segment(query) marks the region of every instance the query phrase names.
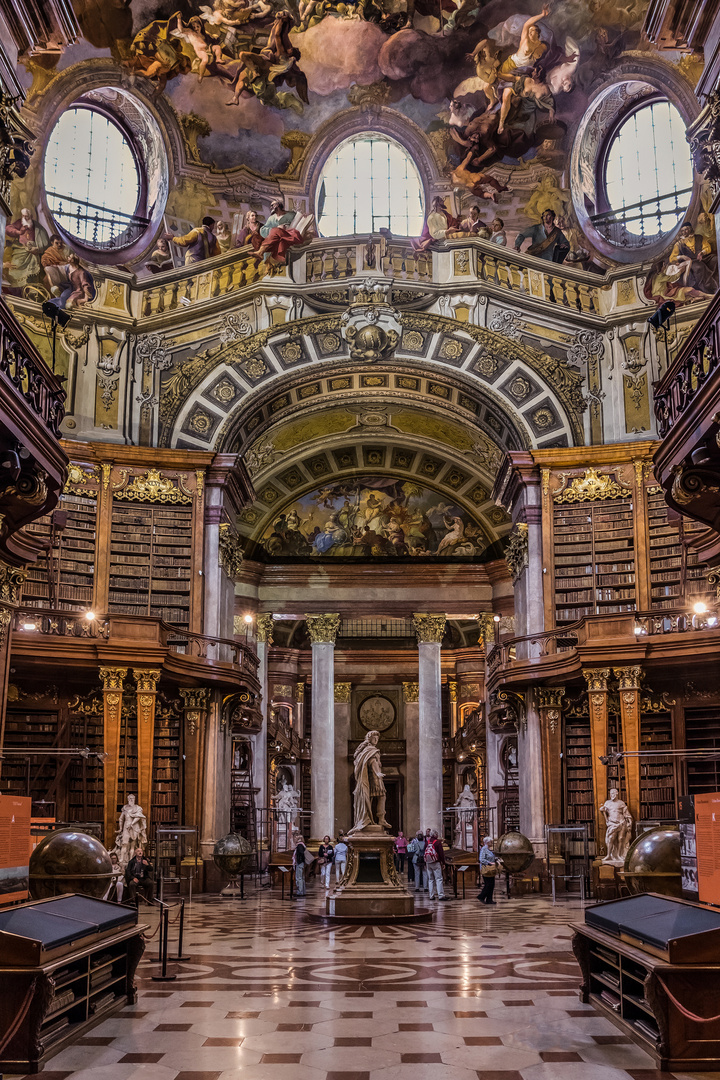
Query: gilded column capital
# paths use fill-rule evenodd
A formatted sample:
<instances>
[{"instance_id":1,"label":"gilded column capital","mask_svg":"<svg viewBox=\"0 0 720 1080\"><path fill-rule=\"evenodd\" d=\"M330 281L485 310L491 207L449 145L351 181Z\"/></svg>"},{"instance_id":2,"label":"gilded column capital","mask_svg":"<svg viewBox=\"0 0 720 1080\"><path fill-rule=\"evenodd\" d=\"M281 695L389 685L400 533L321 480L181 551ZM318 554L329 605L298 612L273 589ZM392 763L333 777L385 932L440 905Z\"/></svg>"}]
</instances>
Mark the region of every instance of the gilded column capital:
<instances>
[{"instance_id":1,"label":"gilded column capital","mask_svg":"<svg viewBox=\"0 0 720 1080\"><path fill-rule=\"evenodd\" d=\"M543 687L538 689L538 708L543 709L558 709L562 707L562 699L566 692L565 687Z\"/></svg>"},{"instance_id":2,"label":"gilded column capital","mask_svg":"<svg viewBox=\"0 0 720 1080\"><path fill-rule=\"evenodd\" d=\"M494 642L495 626L494 617L494 613L490 612L483 612L478 615L477 619L479 628L478 640L478 644L484 645L489 642Z\"/></svg>"},{"instance_id":3,"label":"gilded column capital","mask_svg":"<svg viewBox=\"0 0 720 1080\"><path fill-rule=\"evenodd\" d=\"M334 699L336 703L349 703L351 699L352 684L349 682L336 682L334 685Z\"/></svg>"},{"instance_id":4,"label":"gilded column capital","mask_svg":"<svg viewBox=\"0 0 720 1080\"><path fill-rule=\"evenodd\" d=\"M271 613L258 614L256 621L257 642L264 642L269 648L273 642L274 620Z\"/></svg>"},{"instance_id":5,"label":"gilded column capital","mask_svg":"<svg viewBox=\"0 0 720 1080\"><path fill-rule=\"evenodd\" d=\"M179 693L183 700L183 710L194 709L206 710L209 706L210 696L210 688L180 688Z\"/></svg>"},{"instance_id":6,"label":"gilded column capital","mask_svg":"<svg viewBox=\"0 0 720 1080\"><path fill-rule=\"evenodd\" d=\"M341 620L339 614L331 613L320 615L306 615L306 621L312 644L319 643L335 643L336 636L339 629Z\"/></svg>"},{"instance_id":7,"label":"gilded column capital","mask_svg":"<svg viewBox=\"0 0 720 1080\"><path fill-rule=\"evenodd\" d=\"M448 683L450 700L452 703L456 703L458 699L458 684L456 680L449 680Z\"/></svg>"},{"instance_id":8,"label":"gilded column capital","mask_svg":"<svg viewBox=\"0 0 720 1080\"><path fill-rule=\"evenodd\" d=\"M0 600L10 604L15 605L19 603L21 598L22 588L25 582L27 575L27 570L9 565L5 561L0 559Z\"/></svg>"},{"instance_id":9,"label":"gilded column capital","mask_svg":"<svg viewBox=\"0 0 720 1080\"><path fill-rule=\"evenodd\" d=\"M404 703L419 703L419 682L402 682L403 694L403 699Z\"/></svg>"},{"instance_id":10,"label":"gilded column capital","mask_svg":"<svg viewBox=\"0 0 720 1080\"><path fill-rule=\"evenodd\" d=\"M583 675L587 682L589 692L600 691L606 692L608 688L607 684L611 674L610 668L597 668L595 669L583 669Z\"/></svg>"},{"instance_id":11,"label":"gilded column capital","mask_svg":"<svg viewBox=\"0 0 720 1080\"><path fill-rule=\"evenodd\" d=\"M302 682L296 684L295 689L295 700L299 703L303 703L305 696L305 684Z\"/></svg>"},{"instance_id":12,"label":"gilded column capital","mask_svg":"<svg viewBox=\"0 0 720 1080\"><path fill-rule=\"evenodd\" d=\"M127 677L128 668L100 667L99 674L105 691L112 690L123 690L123 680Z\"/></svg>"},{"instance_id":13,"label":"gilded column capital","mask_svg":"<svg viewBox=\"0 0 720 1080\"><path fill-rule=\"evenodd\" d=\"M137 685L138 692L154 693L157 689L157 684L161 676L161 669L133 669L133 677Z\"/></svg>"},{"instance_id":14,"label":"gilded column capital","mask_svg":"<svg viewBox=\"0 0 720 1080\"><path fill-rule=\"evenodd\" d=\"M444 635L446 623L446 616L442 614L413 613L413 622L418 642L418 644L427 643L441 643Z\"/></svg>"},{"instance_id":15,"label":"gilded column capital","mask_svg":"<svg viewBox=\"0 0 720 1080\"><path fill-rule=\"evenodd\" d=\"M639 666L627 666L629 667L613 668L613 673L618 680L619 688L620 691L634 690L639 690L641 682L644 676L643 669Z\"/></svg>"}]
</instances>

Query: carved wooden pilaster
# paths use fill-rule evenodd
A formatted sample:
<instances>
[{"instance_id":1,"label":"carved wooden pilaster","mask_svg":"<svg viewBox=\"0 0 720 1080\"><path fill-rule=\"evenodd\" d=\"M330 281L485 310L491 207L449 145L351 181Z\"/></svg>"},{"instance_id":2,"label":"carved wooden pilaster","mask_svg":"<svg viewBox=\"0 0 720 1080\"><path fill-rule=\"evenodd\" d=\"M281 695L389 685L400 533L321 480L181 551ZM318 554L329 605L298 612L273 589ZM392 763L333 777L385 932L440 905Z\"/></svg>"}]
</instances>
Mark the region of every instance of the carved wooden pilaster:
<instances>
[{"instance_id":1,"label":"carved wooden pilaster","mask_svg":"<svg viewBox=\"0 0 720 1080\"><path fill-rule=\"evenodd\" d=\"M104 841L107 848L111 849L114 845L117 826L118 798L118 775L123 686L127 673L127 668L100 667L99 672L103 687L104 727L104 751L106 755L104 762Z\"/></svg>"},{"instance_id":2,"label":"carved wooden pilaster","mask_svg":"<svg viewBox=\"0 0 720 1080\"><path fill-rule=\"evenodd\" d=\"M600 761L600 757L606 754L608 739L608 682L611 673L609 667L596 669L584 669L583 673L588 685L588 694L591 741L591 757L593 788L596 852L597 856L606 854L604 839L605 833L605 819L600 813L599 807L607 799L607 766Z\"/></svg>"},{"instance_id":3,"label":"carved wooden pilaster","mask_svg":"<svg viewBox=\"0 0 720 1080\"><path fill-rule=\"evenodd\" d=\"M137 744L138 766L138 803L144 808L149 822L152 802L152 784L154 749L156 692L161 673L160 669L133 669L133 676L137 689Z\"/></svg>"},{"instance_id":4,"label":"carved wooden pilaster","mask_svg":"<svg viewBox=\"0 0 720 1080\"><path fill-rule=\"evenodd\" d=\"M640 748L640 684L643 677L643 670L639 665L612 669L618 681L621 713L623 752L637 755ZM626 801L631 814L636 823L640 817L640 760L638 756L624 757L626 789Z\"/></svg>"},{"instance_id":5,"label":"carved wooden pilaster","mask_svg":"<svg viewBox=\"0 0 720 1080\"><path fill-rule=\"evenodd\" d=\"M10 565L0 558L0 748L4 743L5 719L7 700L7 688L9 679L10 651L12 632L12 625L21 596L24 583L27 575L27 571ZM0 770L2 767L2 759L0 759Z\"/></svg>"},{"instance_id":6,"label":"carved wooden pilaster","mask_svg":"<svg viewBox=\"0 0 720 1080\"><path fill-rule=\"evenodd\" d=\"M565 693L565 687L543 687L538 690L537 702L540 719L544 801L544 814L546 824L560 824L562 820L562 699Z\"/></svg>"},{"instance_id":7,"label":"carved wooden pilaster","mask_svg":"<svg viewBox=\"0 0 720 1080\"><path fill-rule=\"evenodd\" d=\"M182 744L184 748L183 779L183 824L187 826L200 826L202 809L205 766L207 717L210 701L210 690L206 688L181 688L179 692L183 700L183 735Z\"/></svg>"}]
</instances>

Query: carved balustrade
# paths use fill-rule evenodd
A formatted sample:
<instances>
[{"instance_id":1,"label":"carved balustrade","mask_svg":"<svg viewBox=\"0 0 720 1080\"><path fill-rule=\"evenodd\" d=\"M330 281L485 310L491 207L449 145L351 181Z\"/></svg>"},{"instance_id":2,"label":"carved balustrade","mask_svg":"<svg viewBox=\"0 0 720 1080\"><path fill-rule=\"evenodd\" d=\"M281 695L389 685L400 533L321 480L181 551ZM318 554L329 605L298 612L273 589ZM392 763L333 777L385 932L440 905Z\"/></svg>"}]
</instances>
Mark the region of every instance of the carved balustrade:
<instances>
[{"instance_id":1,"label":"carved balustrade","mask_svg":"<svg viewBox=\"0 0 720 1080\"><path fill-rule=\"evenodd\" d=\"M655 389L654 404L659 436L664 438L692 406L693 401L706 385L717 369L720 355L719 326L720 314L720 293L711 303L704 316L676 359Z\"/></svg>"},{"instance_id":2,"label":"carved balustrade","mask_svg":"<svg viewBox=\"0 0 720 1080\"><path fill-rule=\"evenodd\" d=\"M59 428L64 416L64 404L66 395L59 380L54 376L25 335L4 301L0 298L0 372L6 383L11 386L15 394L32 412L55 438L60 438Z\"/></svg>"}]
</instances>

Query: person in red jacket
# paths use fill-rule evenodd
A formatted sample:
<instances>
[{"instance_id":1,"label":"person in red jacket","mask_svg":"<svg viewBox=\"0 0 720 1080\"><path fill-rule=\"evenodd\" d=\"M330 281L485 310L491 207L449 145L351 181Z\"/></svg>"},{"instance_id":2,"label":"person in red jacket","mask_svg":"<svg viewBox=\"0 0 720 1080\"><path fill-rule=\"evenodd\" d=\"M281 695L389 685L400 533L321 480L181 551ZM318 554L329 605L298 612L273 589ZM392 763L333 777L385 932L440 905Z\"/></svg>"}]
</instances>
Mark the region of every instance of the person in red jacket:
<instances>
[{"instance_id":1,"label":"person in red jacket","mask_svg":"<svg viewBox=\"0 0 720 1080\"><path fill-rule=\"evenodd\" d=\"M428 881L428 900L434 900L436 894L439 901L447 900L444 891L443 877L445 864L445 858L443 846L436 830L431 830L429 840L425 852L425 863Z\"/></svg>"}]
</instances>

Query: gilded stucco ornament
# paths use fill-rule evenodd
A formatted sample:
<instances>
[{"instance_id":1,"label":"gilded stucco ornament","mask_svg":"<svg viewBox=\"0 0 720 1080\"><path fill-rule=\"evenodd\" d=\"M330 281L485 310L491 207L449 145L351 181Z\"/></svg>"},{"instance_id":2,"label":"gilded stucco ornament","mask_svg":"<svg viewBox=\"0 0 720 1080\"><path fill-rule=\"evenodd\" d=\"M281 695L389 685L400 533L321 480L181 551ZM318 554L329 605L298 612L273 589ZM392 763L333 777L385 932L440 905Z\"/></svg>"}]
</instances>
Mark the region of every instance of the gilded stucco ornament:
<instances>
[{"instance_id":1,"label":"gilded stucco ornament","mask_svg":"<svg viewBox=\"0 0 720 1080\"><path fill-rule=\"evenodd\" d=\"M528 542L528 525L524 523L517 523L509 538L509 543L505 550L505 559L514 582L518 580L529 563Z\"/></svg>"},{"instance_id":2,"label":"gilded stucco ornament","mask_svg":"<svg viewBox=\"0 0 720 1080\"><path fill-rule=\"evenodd\" d=\"M219 565L225 572L231 580L235 580L240 572L244 556L238 535L229 523L221 523L219 527L218 540L218 559Z\"/></svg>"},{"instance_id":3,"label":"gilded stucco ornament","mask_svg":"<svg viewBox=\"0 0 720 1080\"><path fill-rule=\"evenodd\" d=\"M417 638L418 644L427 643L441 643L444 635L446 623L446 616L443 614L433 614L415 613L413 616L413 623Z\"/></svg>"},{"instance_id":4,"label":"gilded stucco ornament","mask_svg":"<svg viewBox=\"0 0 720 1080\"><path fill-rule=\"evenodd\" d=\"M395 350L402 334L401 317L389 301L391 287L383 282L361 281L351 285L351 304L340 319L340 331L350 350L350 358L357 361L372 362L388 358Z\"/></svg>"},{"instance_id":5,"label":"gilded stucco ornament","mask_svg":"<svg viewBox=\"0 0 720 1080\"><path fill-rule=\"evenodd\" d=\"M88 498L97 498L98 493L97 489L87 485L100 483L100 466L85 467L82 465L71 462L69 466L67 480L63 492L78 494Z\"/></svg>"},{"instance_id":6,"label":"gilded stucco ornament","mask_svg":"<svg viewBox=\"0 0 720 1080\"><path fill-rule=\"evenodd\" d=\"M129 483L126 470L121 471L122 481L114 488L114 498L122 500L148 502L156 502L176 504L187 504L192 502L192 493L181 490L181 486L163 475L159 470L149 469L145 476L135 476Z\"/></svg>"},{"instance_id":7,"label":"gilded stucco ornament","mask_svg":"<svg viewBox=\"0 0 720 1080\"><path fill-rule=\"evenodd\" d=\"M631 496L631 491L617 482L609 474L599 474L595 468L588 467L582 477L575 477L568 484L568 479L563 473L559 478L561 485L560 489L554 494L553 498L556 503L567 503L625 498Z\"/></svg>"},{"instance_id":8,"label":"gilded stucco ornament","mask_svg":"<svg viewBox=\"0 0 720 1080\"><path fill-rule=\"evenodd\" d=\"M258 642L264 642L269 647L273 642L274 620L271 613L264 613L257 616L256 625L257 638Z\"/></svg>"},{"instance_id":9,"label":"gilded stucco ornament","mask_svg":"<svg viewBox=\"0 0 720 1080\"><path fill-rule=\"evenodd\" d=\"M334 643L338 631L340 626L341 619L339 614L331 613L313 616L306 616L306 622L312 643Z\"/></svg>"},{"instance_id":10,"label":"gilded stucco ornament","mask_svg":"<svg viewBox=\"0 0 720 1080\"><path fill-rule=\"evenodd\" d=\"M403 682L402 685L403 699L404 703L419 703L419 682Z\"/></svg>"}]
</instances>

